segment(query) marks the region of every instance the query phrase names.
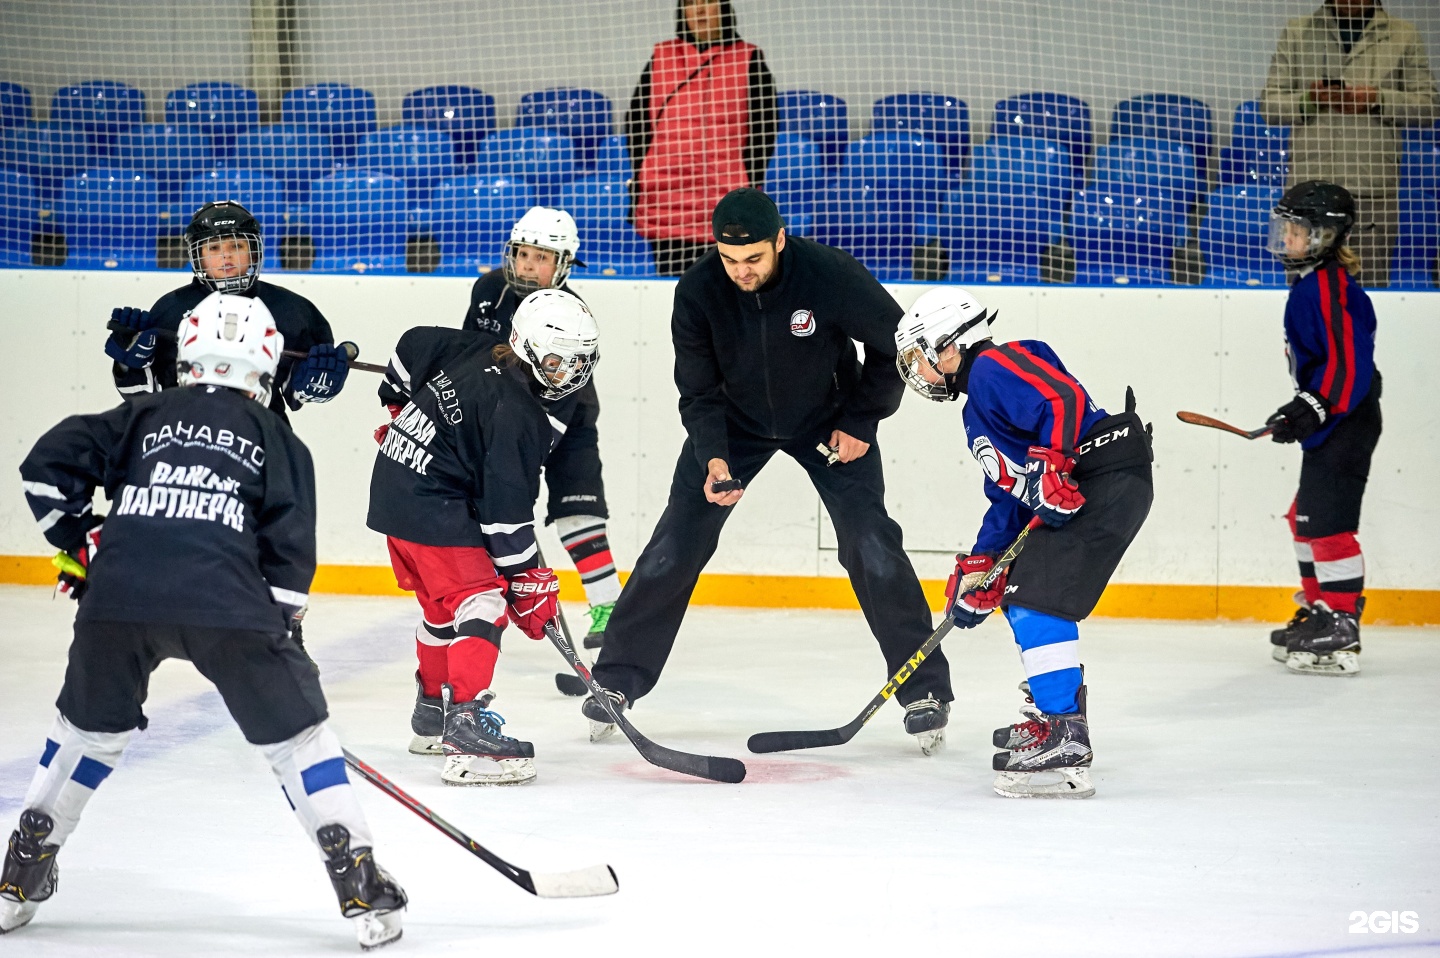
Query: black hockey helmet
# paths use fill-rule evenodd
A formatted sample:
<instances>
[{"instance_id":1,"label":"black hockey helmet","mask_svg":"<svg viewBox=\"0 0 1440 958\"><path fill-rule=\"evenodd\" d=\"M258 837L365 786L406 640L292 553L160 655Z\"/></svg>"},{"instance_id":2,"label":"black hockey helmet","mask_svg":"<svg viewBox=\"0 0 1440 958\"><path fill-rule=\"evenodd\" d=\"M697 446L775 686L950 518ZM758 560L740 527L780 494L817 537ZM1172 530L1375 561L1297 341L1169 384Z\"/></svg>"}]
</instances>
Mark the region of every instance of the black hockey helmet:
<instances>
[{"instance_id":1,"label":"black hockey helmet","mask_svg":"<svg viewBox=\"0 0 1440 958\"><path fill-rule=\"evenodd\" d=\"M1334 256L1343 245L1357 218L1357 207L1352 194L1341 185L1317 180L1298 183L1288 190L1272 210L1268 249L1293 269L1318 264ZM1305 240L1303 252L1298 248L1301 237Z\"/></svg>"},{"instance_id":2,"label":"black hockey helmet","mask_svg":"<svg viewBox=\"0 0 1440 958\"><path fill-rule=\"evenodd\" d=\"M263 258L263 250L260 225L253 215L241 204L231 199L206 203L195 213L184 234L193 274L200 283L217 292L242 293L250 289L257 278ZM227 277L211 277L201 263L201 256L206 243L226 238L236 238L246 240L250 251L249 264L238 275Z\"/></svg>"}]
</instances>

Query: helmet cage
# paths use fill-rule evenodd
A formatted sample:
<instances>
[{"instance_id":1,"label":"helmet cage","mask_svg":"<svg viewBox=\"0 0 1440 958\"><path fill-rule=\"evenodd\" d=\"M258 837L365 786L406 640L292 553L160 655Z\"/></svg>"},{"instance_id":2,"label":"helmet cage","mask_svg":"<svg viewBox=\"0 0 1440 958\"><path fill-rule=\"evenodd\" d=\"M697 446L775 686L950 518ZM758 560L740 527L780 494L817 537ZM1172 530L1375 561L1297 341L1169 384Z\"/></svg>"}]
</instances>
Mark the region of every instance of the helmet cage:
<instances>
[{"instance_id":1,"label":"helmet cage","mask_svg":"<svg viewBox=\"0 0 1440 958\"><path fill-rule=\"evenodd\" d=\"M957 373L945 373L940 370L940 354L952 345L956 345L962 366L968 350L974 343L988 338L988 328L997 313L983 309L979 314L963 322L949 332L938 335L932 343L926 332L914 329L910 335L898 335L896 362L897 368L906 385L929 400L940 402L956 400L960 393ZM923 370L926 365L942 378L939 382L933 382L924 377ZM981 324L980 335L973 334Z\"/></svg>"},{"instance_id":2,"label":"helmet cage","mask_svg":"<svg viewBox=\"0 0 1440 958\"><path fill-rule=\"evenodd\" d=\"M188 252L193 275L202 284L214 291L233 294L247 292L256 281L263 258L263 243L259 233L245 230L206 233L189 239ZM249 246L249 267L233 277L210 277L201 262L204 249L208 244L237 239L244 240Z\"/></svg>"},{"instance_id":3,"label":"helmet cage","mask_svg":"<svg viewBox=\"0 0 1440 958\"><path fill-rule=\"evenodd\" d=\"M513 239L506 242L503 253L503 270L506 281L522 299L526 296L543 288L560 288L565 282L575 262L575 258L572 252L531 240L524 241ZM554 273L548 286L544 286L532 279L518 275L516 257L521 246L528 246L555 254L556 262Z\"/></svg>"},{"instance_id":4,"label":"helmet cage","mask_svg":"<svg viewBox=\"0 0 1440 958\"><path fill-rule=\"evenodd\" d=\"M541 394L544 399L555 400L570 394L583 387L590 379L600 356L597 348L567 356L548 351L544 356L538 356L532 343L522 339L524 358L541 387Z\"/></svg>"}]
</instances>

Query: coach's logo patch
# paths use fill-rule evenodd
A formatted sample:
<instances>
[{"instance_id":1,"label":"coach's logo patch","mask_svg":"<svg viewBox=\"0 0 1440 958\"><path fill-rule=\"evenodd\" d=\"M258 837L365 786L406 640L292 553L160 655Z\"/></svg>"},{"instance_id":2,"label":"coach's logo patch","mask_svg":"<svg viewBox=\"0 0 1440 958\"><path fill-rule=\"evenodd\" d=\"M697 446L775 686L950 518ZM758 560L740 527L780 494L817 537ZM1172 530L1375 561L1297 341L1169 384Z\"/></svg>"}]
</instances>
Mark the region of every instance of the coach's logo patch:
<instances>
[{"instance_id":1,"label":"coach's logo patch","mask_svg":"<svg viewBox=\"0 0 1440 958\"><path fill-rule=\"evenodd\" d=\"M816 322L812 311L803 309L794 311L790 318L790 332L797 337L807 337L813 334L816 328Z\"/></svg>"}]
</instances>

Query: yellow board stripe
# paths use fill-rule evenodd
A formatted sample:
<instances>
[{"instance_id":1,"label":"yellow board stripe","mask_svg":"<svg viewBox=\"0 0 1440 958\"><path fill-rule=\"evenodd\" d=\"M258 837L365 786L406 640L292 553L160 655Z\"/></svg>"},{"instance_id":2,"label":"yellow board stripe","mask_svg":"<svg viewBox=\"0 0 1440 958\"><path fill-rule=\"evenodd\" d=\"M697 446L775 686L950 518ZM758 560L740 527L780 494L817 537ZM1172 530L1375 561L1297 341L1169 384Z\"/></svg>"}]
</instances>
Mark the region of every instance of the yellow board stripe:
<instances>
[{"instance_id":1,"label":"yellow board stripe","mask_svg":"<svg viewBox=\"0 0 1440 958\"><path fill-rule=\"evenodd\" d=\"M1246 620L1283 623L1294 612L1293 588L1271 586L1123 584L1110 584L1096 610L1095 616L1184 620ZM703 574L691 598L694 604L767 608L859 609L848 579L833 577L757 576L726 574ZM1386 625L1440 625L1440 590L1369 589L1364 623ZM382 566L324 564L318 568L311 592L357 595L407 595L397 587L390 568ZM0 584L54 585L56 572L47 557L0 556ZM561 597L568 601L585 601L578 572L560 570ZM944 580L921 580L932 609L939 610L944 605Z\"/></svg>"}]
</instances>

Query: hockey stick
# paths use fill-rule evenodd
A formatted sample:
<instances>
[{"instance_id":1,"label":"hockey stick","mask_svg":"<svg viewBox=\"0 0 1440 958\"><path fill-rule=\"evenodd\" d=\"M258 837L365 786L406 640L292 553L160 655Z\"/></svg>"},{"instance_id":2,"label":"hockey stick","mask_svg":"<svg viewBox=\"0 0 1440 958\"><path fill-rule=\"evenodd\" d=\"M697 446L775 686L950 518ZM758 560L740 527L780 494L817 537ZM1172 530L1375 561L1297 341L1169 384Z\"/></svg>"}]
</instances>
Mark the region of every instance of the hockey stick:
<instances>
[{"instance_id":1,"label":"hockey stick","mask_svg":"<svg viewBox=\"0 0 1440 958\"><path fill-rule=\"evenodd\" d=\"M567 696L577 697L587 695L587 689L584 682L579 676L569 673L555 673L555 683L558 691ZM573 648L579 648L575 644L562 607L558 611L558 617L560 629ZM537 543L537 556L541 566L548 566L541 552Z\"/></svg>"},{"instance_id":2,"label":"hockey stick","mask_svg":"<svg viewBox=\"0 0 1440 958\"><path fill-rule=\"evenodd\" d=\"M474 841L400 788L383 775L348 751L342 749L346 764L372 784L402 804L525 890L541 898L568 898L610 895L618 892L618 880L611 866L599 865L574 871L557 873L534 873L510 864Z\"/></svg>"},{"instance_id":3,"label":"hockey stick","mask_svg":"<svg viewBox=\"0 0 1440 958\"><path fill-rule=\"evenodd\" d=\"M1179 420L1186 423L1213 428L1232 433L1251 440L1267 435L1273 431L1275 427L1272 423L1255 430L1247 431L1207 415L1185 411L1180 411L1175 414Z\"/></svg>"},{"instance_id":4,"label":"hockey stick","mask_svg":"<svg viewBox=\"0 0 1440 958\"><path fill-rule=\"evenodd\" d=\"M388 372L385 366L357 361L359 346L350 340L336 344L347 356L347 367L383 375ZM110 331L135 332L131 328L111 319L105 327ZM177 338L176 331L151 327L159 338L173 340ZM284 350L282 355L295 359L303 359L308 356L308 352L296 350Z\"/></svg>"},{"instance_id":5,"label":"hockey stick","mask_svg":"<svg viewBox=\"0 0 1440 958\"><path fill-rule=\"evenodd\" d=\"M744 780L746 773L745 765L736 759L683 752L658 745L642 735L617 708L578 656L568 638L557 629L552 621L545 624L546 635L560 651L575 672L584 682L591 696L604 708L615 723L646 760L654 765L684 774L724 783L738 783Z\"/></svg>"},{"instance_id":6,"label":"hockey stick","mask_svg":"<svg viewBox=\"0 0 1440 958\"><path fill-rule=\"evenodd\" d=\"M843 727L824 730L756 733L749 738L747 746L751 752L762 753L841 745L853 738L858 732L939 645L954 626L948 614L941 624L866 706L856 718ZM1008 569L1020 552L1030 532L1040 524L1041 519L1037 516L1032 519L1000 557L977 588L987 588Z\"/></svg>"}]
</instances>

